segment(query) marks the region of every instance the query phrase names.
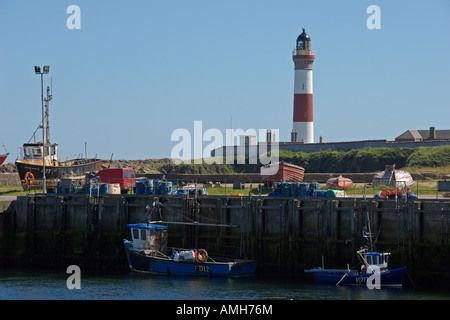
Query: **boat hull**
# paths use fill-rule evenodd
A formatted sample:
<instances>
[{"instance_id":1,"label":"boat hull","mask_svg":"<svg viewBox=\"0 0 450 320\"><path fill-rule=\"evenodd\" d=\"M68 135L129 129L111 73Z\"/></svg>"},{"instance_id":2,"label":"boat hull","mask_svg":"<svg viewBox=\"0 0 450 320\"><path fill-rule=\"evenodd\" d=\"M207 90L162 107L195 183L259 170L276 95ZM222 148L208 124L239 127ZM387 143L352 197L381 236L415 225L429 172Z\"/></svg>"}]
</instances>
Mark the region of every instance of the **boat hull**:
<instances>
[{"instance_id":1,"label":"boat hull","mask_svg":"<svg viewBox=\"0 0 450 320\"><path fill-rule=\"evenodd\" d=\"M311 271L314 279L315 283L322 284L335 285L339 283L339 285L367 286L368 281L371 283L372 279L368 280L372 275L372 274L356 272L352 274L347 274L344 278L345 272L317 272ZM384 270L380 272L380 283L381 287L401 287L403 283L404 275L406 267L402 267L397 269L391 270Z\"/></svg>"},{"instance_id":2,"label":"boat hull","mask_svg":"<svg viewBox=\"0 0 450 320\"><path fill-rule=\"evenodd\" d=\"M46 183L47 187L56 187L57 181L60 179L67 179L80 177L84 178L86 172L96 172L102 169L102 164L103 160L91 158L92 159L78 159L62 162L58 166L50 165L46 165L45 169L46 171ZM15 164L17 168L22 185L25 191L29 188L40 188L42 184L43 171L42 160L37 163L25 160L17 160ZM25 176L29 171L33 174L35 181L32 185L28 186L25 182Z\"/></svg>"},{"instance_id":3,"label":"boat hull","mask_svg":"<svg viewBox=\"0 0 450 320\"><path fill-rule=\"evenodd\" d=\"M124 243L128 261L131 271L145 273L164 275L212 277L239 277L254 276L256 268L256 262L252 260L244 260L238 259L228 262L206 262L180 261L176 261L167 257L151 256L146 254L141 250L132 249L130 242L124 239Z\"/></svg>"},{"instance_id":4,"label":"boat hull","mask_svg":"<svg viewBox=\"0 0 450 320\"><path fill-rule=\"evenodd\" d=\"M276 164L261 168L261 174L264 179L268 181L280 182L291 181L303 181L304 175L304 168L294 165L286 163L282 161Z\"/></svg>"},{"instance_id":5,"label":"boat hull","mask_svg":"<svg viewBox=\"0 0 450 320\"><path fill-rule=\"evenodd\" d=\"M5 161L8 156L8 154L0 154L0 165L2 165L4 161Z\"/></svg>"}]
</instances>

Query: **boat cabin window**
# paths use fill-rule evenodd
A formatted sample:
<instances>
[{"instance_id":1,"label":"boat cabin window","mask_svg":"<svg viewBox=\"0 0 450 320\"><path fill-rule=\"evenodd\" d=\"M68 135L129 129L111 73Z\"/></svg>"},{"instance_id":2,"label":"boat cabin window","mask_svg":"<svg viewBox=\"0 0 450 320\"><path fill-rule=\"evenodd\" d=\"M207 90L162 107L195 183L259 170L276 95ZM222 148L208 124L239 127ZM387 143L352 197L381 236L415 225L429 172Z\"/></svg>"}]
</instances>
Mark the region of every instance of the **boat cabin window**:
<instances>
[{"instance_id":1,"label":"boat cabin window","mask_svg":"<svg viewBox=\"0 0 450 320\"><path fill-rule=\"evenodd\" d=\"M167 243L167 230L161 229L151 229L131 228L131 230L133 241L133 248L147 250L165 250Z\"/></svg>"},{"instance_id":2,"label":"boat cabin window","mask_svg":"<svg viewBox=\"0 0 450 320\"><path fill-rule=\"evenodd\" d=\"M137 240L147 240L147 237L146 230L141 229L132 229L132 234L134 239Z\"/></svg>"},{"instance_id":3,"label":"boat cabin window","mask_svg":"<svg viewBox=\"0 0 450 320\"><path fill-rule=\"evenodd\" d=\"M33 144L31 145L24 145L23 148L23 153L24 159L42 159L42 145ZM56 156L57 155L56 144L52 144L54 145L47 145L45 148L45 156L52 156L52 158Z\"/></svg>"},{"instance_id":4,"label":"boat cabin window","mask_svg":"<svg viewBox=\"0 0 450 320\"><path fill-rule=\"evenodd\" d=\"M56 149L54 145L53 145L51 146L50 147L50 153L53 157L56 153Z\"/></svg>"},{"instance_id":5,"label":"boat cabin window","mask_svg":"<svg viewBox=\"0 0 450 320\"><path fill-rule=\"evenodd\" d=\"M23 150L25 159L41 159L42 157L42 151L41 147L24 147ZM56 152L54 147L50 149L51 154L54 155L55 155ZM47 156L49 153L49 151L47 147L46 154Z\"/></svg>"},{"instance_id":6,"label":"boat cabin window","mask_svg":"<svg viewBox=\"0 0 450 320\"><path fill-rule=\"evenodd\" d=\"M27 158L31 157L31 150L28 148L24 148L24 154L25 158Z\"/></svg>"},{"instance_id":7,"label":"boat cabin window","mask_svg":"<svg viewBox=\"0 0 450 320\"><path fill-rule=\"evenodd\" d=\"M38 156L40 157L42 153L41 152L40 148L32 148L32 152L33 156Z\"/></svg>"},{"instance_id":8,"label":"boat cabin window","mask_svg":"<svg viewBox=\"0 0 450 320\"><path fill-rule=\"evenodd\" d=\"M371 265L379 265L383 264L388 263L388 256L386 255L380 255L376 256L370 255L366 255L365 260L366 258L367 263Z\"/></svg>"}]
</instances>

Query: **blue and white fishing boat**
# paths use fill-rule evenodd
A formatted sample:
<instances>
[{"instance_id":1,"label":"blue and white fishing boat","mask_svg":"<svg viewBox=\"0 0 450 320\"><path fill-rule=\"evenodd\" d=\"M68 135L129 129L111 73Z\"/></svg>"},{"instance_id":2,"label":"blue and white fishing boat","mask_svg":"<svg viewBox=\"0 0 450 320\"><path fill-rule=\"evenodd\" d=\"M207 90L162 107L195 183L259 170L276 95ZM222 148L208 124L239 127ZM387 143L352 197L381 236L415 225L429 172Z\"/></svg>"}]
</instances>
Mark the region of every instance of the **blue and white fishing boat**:
<instances>
[{"instance_id":1,"label":"blue and white fishing boat","mask_svg":"<svg viewBox=\"0 0 450 320\"><path fill-rule=\"evenodd\" d=\"M337 285L349 285L362 286L373 285L375 286L378 278L380 287L402 287L406 266L391 270L388 268L389 252L370 252L366 248L356 252L362 261L361 270L349 269L322 269L321 267L305 270L306 273L312 273L315 283Z\"/></svg>"},{"instance_id":2,"label":"blue and white fishing boat","mask_svg":"<svg viewBox=\"0 0 450 320\"><path fill-rule=\"evenodd\" d=\"M130 270L136 272L166 275L189 276L228 277L254 276L256 269L256 261L244 259L226 258L211 258L205 249L177 249L167 247L167 241L168 237L167 226L153 223L138 223L126 225L131 231L132 241L123 239Z\"/></svg>"},{"instance_id":3,"label":"blue and white fishing boat","mask_svg":"<svg viewBox=\"0 0 450 320\"><path fill-rule=\"evenodd\" d=\"M364 227L362 235L363 239L367 240L370 246L371 250L364 246L356 253L361 263L360 270L350 269L347 265L347 269L327 269L318 267L303 271L306 273L312 273L315 283L339 285L343 285L366 286L370 288L393 287L402 287L406 266L391 270L388 268L389 252L373 252L374 245L370 225L369 213L368 215L368 228Z\"/></svg>"}]
</instances>

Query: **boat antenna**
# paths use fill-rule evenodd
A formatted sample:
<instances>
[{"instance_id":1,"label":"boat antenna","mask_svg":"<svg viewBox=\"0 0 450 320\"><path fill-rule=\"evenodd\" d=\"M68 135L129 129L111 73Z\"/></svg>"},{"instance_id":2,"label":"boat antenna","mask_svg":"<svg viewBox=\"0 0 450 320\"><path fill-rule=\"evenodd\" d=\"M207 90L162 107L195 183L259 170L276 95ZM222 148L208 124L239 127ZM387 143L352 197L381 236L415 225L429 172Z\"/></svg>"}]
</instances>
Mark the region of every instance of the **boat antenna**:
<instances>
[{"instance_id":1,"label":"boat antenna","mask_svg":"<svg viewBox=\"0 0 450 320\"><path fill-rule=\"evenodd\" d=\"M113 152L111 155L110 161L108 167L109 168L110 168L113 156Z\"/></svg>"},{"instance_id":2,"label":"boat antenna","mask_svg":"<svg viewBox=\"0 0 450 320\"><path fill-rule=\"evenodd\" d=\"M363 237L364 237L369 240L370 246L370 250L373 251L373 243L372 238L371 225L369 213L367 210L368 229L368 235L365 234L365 230L367 230L367 228L365 226L363 229Z\"/></svg>"},{"instance_id":3,"label":"boat antenna","mask_svg":"<svg viewBox=\"0 0 450 320\"><path fill-rule=\"evenodd\" d=\"M9 154L3 141L2 137L0 135L0 138L2 145L1 145L5 150L6 153Z\"/></svg>"}]
</instances>

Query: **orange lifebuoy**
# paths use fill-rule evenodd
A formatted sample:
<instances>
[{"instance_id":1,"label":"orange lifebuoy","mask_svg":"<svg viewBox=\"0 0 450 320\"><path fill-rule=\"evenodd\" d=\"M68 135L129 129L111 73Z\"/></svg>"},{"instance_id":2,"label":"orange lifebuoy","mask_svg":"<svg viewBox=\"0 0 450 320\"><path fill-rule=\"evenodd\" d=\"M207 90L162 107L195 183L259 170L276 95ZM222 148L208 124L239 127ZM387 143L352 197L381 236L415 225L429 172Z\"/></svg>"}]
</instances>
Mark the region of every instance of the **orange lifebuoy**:
<instances>
[{"instance_id":1,"label":"orange lifebuoy","mask_svg":"<svg viewBox=\"0 0 450 320\"><path fill-rule=\"evenodd\" d=\"M25 176L25 182L29 185L31 185L34 181L34 176L31 172L27 172Z\"/></svg>"},{"instance_id":2,"label":"orange lifebuoy","mask_svg":"<svg viewBox=\"0 0 450 320\"><path fill-rule=\"evenodd\" d=\"M196 258L198 261L202 261L205 262L208 258L208 254L206 250L204 249L200 249L198 250L197 250L196 254Z\"/></svg>"},{"instance_id":3,"label":"orange lifebuoy","mask_svg":"<svg viewBox=\"0 0 450 320\"><path fill-rule=\"evenodd\" d=\"M387 198L389 196L390 192L389 190L383 189L381 192L381 197L383 198Z\"/></svg>"}]
</instances>

